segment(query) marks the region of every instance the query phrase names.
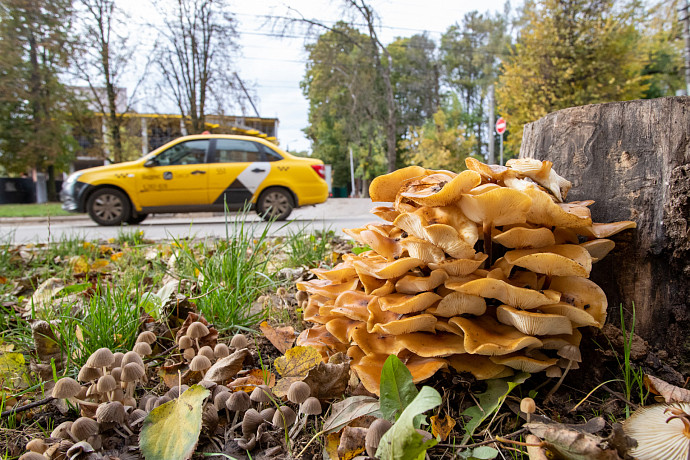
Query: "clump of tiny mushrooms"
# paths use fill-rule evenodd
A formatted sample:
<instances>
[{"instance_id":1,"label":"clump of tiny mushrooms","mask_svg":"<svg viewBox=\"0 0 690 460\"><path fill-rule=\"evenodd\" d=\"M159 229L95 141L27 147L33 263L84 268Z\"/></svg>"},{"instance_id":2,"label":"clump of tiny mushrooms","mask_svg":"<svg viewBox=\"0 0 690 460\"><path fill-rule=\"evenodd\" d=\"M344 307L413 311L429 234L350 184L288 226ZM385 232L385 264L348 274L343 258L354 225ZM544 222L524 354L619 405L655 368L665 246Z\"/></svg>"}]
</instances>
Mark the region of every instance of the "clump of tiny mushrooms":
<instances>
[{"instance_id":1,"label":"clump of tiny mushrooms","mask_svg":"<svg viewBox=\"0 0 690 460\"><path fill-rule=\"evenodd\" d=\"M386 221L344 231L359 243L372 249L359 255L345 254L343 262L332 269L314 269L315 280L296 283L299 290L310 294L303 318L317 324L300 335L296 344L316 346L324 356L346 351L352 366L367 391L378 394L381 369L388 354L395 354L407 365L416 384L444 368L471 373L479 380L509 376L516 371L543 372L558 378L579 365L580 326L604 327L608 302L602 289L588 278L593 265L616 246L608 237L637 225L633 222L593 223L589 208L591 201L564 202L572 184L554 172L551 162L528 159L509 160L506 167L484 164L471 158L466 161L468 169L458 174L412 166L375 178L370 187L371 201L391 203L373 208L372 213Z\"/></svg>"}]
</instances>

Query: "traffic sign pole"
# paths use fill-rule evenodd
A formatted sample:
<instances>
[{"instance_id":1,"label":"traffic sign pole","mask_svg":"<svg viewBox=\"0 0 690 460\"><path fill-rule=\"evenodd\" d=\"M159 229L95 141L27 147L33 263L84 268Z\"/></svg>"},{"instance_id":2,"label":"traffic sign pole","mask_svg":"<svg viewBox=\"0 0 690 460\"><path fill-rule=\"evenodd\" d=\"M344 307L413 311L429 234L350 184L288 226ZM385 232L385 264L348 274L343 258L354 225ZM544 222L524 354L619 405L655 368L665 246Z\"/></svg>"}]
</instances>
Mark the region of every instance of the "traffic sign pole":
<instances>
[{"instance_id":1,"label":"traffic sign pole","mask_svg":"<svg viewBox=\"0 0 690 460\"><path fill-rule=\"evenodd\" d=\"M503 132L501 132L500 137L500 165L503 166Z\"/></svg>"},{"instance_id":2,"label":"traffic sign pole","mask_svg":"<svg viewBox=\"0 0 690 460\"><path fill-rule=\"evenodd\" d=\"M499 117L495 125L496 132L500 135L500 165L503 166L503 135L506 129L507 125L506 121L503 117Z\"/></svg>"}]
</instances>

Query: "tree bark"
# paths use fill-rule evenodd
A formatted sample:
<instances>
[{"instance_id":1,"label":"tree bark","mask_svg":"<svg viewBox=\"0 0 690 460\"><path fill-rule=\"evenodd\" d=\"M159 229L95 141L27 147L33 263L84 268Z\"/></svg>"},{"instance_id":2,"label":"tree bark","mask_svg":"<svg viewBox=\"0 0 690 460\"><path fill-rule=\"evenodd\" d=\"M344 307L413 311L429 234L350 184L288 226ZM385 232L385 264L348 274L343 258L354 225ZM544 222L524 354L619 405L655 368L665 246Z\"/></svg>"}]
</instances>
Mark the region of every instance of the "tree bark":
<instances>
[{"instance_id":1,"label":"tree bark","mask_svg":"<svg viewBox=\"0 0 690 460\"><path fill-rule=\"evenodd\" d=\"M591 206L593 222L637 221L637 230L627 230L613 237L617 246L605 259L594 265L591 277L607 294L609 305L609 321L618 323L620 304L627 310L626 319L629 326L633 303L636 314L635 331L652 345L688 362L690 355L690 336L687 332L690 322L690 240L687 233L690 223L690 97L665 98L583 106L558 111L525 126L520 156L552 161L557 172L574 183L566 201L592 199L597 202Z\"/></svg>"}]
</instances>

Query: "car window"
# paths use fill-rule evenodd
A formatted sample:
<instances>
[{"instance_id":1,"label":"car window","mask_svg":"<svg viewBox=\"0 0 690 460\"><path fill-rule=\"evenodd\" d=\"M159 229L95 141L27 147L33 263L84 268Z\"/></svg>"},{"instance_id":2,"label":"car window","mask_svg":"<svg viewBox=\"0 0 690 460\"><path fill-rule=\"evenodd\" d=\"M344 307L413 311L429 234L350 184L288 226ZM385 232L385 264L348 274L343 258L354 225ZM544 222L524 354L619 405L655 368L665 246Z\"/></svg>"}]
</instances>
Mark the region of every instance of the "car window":
<instances>
[{"instance_id":1,"label":"car window","mask_svg":"<svg viewBox=\"0 0 690 460\"><path fill-rule=\"evenodd\" d=\"M239 162L252 162L265 161L259 144L254 142L242 140L230 139L216 139L216 162L222 163Z\"/></svg>"},{"instance_id":2,"label":"car window","mask_svg":"<svg viewBox=\"0 0 690 460\"><path fill-rule=\"evenodd\" d=\"M209 144L209 140L194 140L177 144L156 156L156 164L160 166L179 165L197 164L205 162L205 157Z\"/></svg>"},{"instance_id":3,"label":"car window","mask_svg":"<svg viewBox=\"0 0 690 460\"><path fill-rule=\"evenodd\" d=\"M264 149L266 156L267 161L271 161L269 162L283 160L284 158L276 152L269 148L265 147L264 148Z\"/></svg>"}]
</instances>

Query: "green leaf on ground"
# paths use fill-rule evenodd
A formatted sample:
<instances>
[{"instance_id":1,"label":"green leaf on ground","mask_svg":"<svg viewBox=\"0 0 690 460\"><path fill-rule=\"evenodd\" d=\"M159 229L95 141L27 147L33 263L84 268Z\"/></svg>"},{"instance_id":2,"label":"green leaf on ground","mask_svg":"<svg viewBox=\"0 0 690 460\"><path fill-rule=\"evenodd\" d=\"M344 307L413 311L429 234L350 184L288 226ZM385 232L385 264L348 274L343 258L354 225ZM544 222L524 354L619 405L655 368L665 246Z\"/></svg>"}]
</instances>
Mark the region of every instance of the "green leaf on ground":
<instances>
[{"instance_id":1,"label":"green leaf on ground","mask_svg":"<svg viewBox=\"0 0 690 460\"><path fill-rule=\"evenodd\" d=\"M401 414L396 423L386 433L381 440L376 455L379 459L390 460L424 460L426 450L435 445L438 441L434 438L424 443L424 438L415 430L414 420L417 416L441 404L442 400L440 394L433 388L425 386Z\"/></svg>"},{"instance_id":2,"label":"green leaf on ground","mask_svg":"<svg viewBox=\"0 0 690 460\"><path fill-rule=\"evenodd\" d=\"M139 446L142 454L146 460L184 460L190 458L196 446L201 429L203 401L211 392L199 385L194 385L186 391L177 399L166 403L152 410L144 421L140 436Z\"/></svg>"},{"instance_id":3,"label":"green leaf on ground","mask_svg":"<svg viewBox=\"0 0 690 460\"><path fill-rule=\"evenodd\" d=\"M397 418L419 393L413 382L412 376L408 368L402 363L398 357L394 355L390 355L386 360L382 368L380 384L380 398L381 412L384 418L392 422ZM419 428L419 425L415 424L415 428Z\"/></svg>"}]
</instances>

